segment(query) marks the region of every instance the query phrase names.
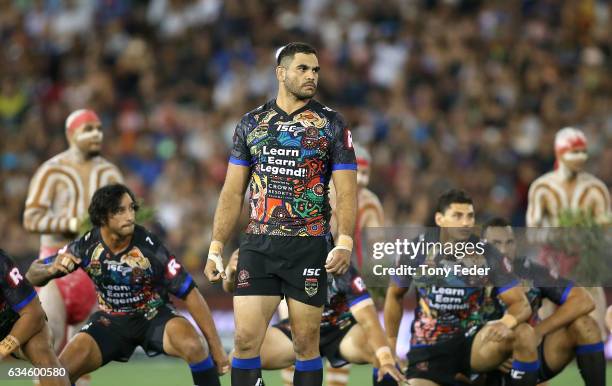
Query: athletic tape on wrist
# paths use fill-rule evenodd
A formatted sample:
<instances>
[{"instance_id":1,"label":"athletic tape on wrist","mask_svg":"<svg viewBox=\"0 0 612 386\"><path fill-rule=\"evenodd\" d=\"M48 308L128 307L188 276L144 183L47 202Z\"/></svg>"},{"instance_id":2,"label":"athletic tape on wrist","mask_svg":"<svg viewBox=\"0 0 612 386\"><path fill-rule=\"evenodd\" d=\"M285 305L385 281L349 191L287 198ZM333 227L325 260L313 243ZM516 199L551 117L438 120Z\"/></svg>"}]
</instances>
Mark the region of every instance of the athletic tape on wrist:
<instances>
[{"instance_id":1,"label":"athletic tape on wrist","mask_svg":"<svg viewBox=\"0 0 612 386\"><path fill-rule=\"evenodd\" d=\"M222 255L223 247L224 249L224 244L221 242L216 240L212 240L209 249L209 255Z\"/></svg>"},{"instance_id":2,"label":"athletic tape on wrist","mask_svg":"<svg viewBox=\"0 0 612 386\"><path fill-rule=\"evenodd\" d=\"M20 343L17 338L11 335L7 335L1 342L0 340L0 355L5 356L9 355L10 354L17 349L20 345Z\"/></svg>"},{"instance_id":3,"label":"athletic tape on wrist","mask_svg":"<svg viewBox=\"0 0 612 386\"><path fill-rule=\"evenodd\" d=\"M386 365L390 365L395 366L395 360L391 350L389 346L384 346L377 349L377 350L375 354L379 362L381 367Z\"/></svg>"},{"instance_id":4,"label":"athletic tape on wrist","mask_svg":"<svg viewBox=\"0 0 612 386\"><path fill-rule=\"evenodd\" d=\"M351 236L341 234L338 238L338 240L335 248L348 250L352 252L353 244L353 240Z\"/></svg>"},{"instance_id":5,"label":"athletic tape on wrist","mask_svg":"<svg viewBox=\"0 0 612 386\"><path fill-rule=\"evenodd\" d=\"M220 255L216 254L209 254L207 258L207 259L212 261L215 263L215 267L218 272L225 274L225 268L224 270L222 259Z\"/></svg>"}]
</instances>

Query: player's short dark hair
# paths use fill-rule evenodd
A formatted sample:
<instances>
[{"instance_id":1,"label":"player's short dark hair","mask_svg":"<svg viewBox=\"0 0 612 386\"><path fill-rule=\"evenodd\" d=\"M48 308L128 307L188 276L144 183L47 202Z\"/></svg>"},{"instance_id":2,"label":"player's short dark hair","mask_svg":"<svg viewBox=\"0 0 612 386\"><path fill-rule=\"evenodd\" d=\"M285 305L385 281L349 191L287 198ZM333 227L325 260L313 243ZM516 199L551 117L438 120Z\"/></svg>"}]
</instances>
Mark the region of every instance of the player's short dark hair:
<instances>
[{"instance_id":1,"label":"player's short dark hair","mask_svg":"<svg viewBox=\"0 0 612 386\"><path fill-rule=\"evenodd\" d=\"M504 218L500 217L493 217L485 222L482 227L481 232L481 236L484 236L485 233L488 228L493 227L506 227L511 226L510 222Z\"/></svg>"},{"instance_id":2,"label":"player's short dark hair","mask_svg":"<svg viewBox=\"0 0 612 386\"><path fill-rule=\"evenodd\" d=\"M473 205L472 199L465 191L457 189L450 189L442 194L439 198L436 208L436 212L443 213L453 204L468 204Z\"/></svg>"},{"instance_id":3,"label":"player's short dark hair","mask_svg":"<svg viewBox=\"0 0 612 386\"><path fill-rule=\"evenodd\" d=\"M91 221L94 226L102 226L107 221L109 216L118 212L121 202L121 200L125 193L128 193L134 203L135 212L139 209L138 205L136 202L134 194L127 186L120 184L112 184L99 188L93 195L88 211Z\"/></svg>"},{"instance_id":4,"label":"player's short dark hair","mask_svg":"<svg viewBox=\"0 0 612 386\"><path fill-rule=\"evenodd\" d=\"M310 45L306 43L300 42L292 42L283 47L279 53L277 57L277 65L280 65L282 61L285 57L293 58L297 53L312 54L318 55L316 49Z\"/></svg>"}]
</instances>

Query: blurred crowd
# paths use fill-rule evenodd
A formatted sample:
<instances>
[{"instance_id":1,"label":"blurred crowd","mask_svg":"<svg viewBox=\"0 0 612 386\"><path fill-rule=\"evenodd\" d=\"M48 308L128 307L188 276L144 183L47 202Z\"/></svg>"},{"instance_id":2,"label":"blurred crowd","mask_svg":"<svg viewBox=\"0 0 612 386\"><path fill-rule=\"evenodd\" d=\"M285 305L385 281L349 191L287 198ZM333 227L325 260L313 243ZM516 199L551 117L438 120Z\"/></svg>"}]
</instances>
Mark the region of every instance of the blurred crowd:
<instances>
[{"instance_id":1,"label":"blurred crowd","mask_svg":"<svg viewBox=\"0 0 612 386\"><path fill-rule=\"evenodd\" d=\"M63 123L70 111L86 106L95 109L103 121L105 137L104 155L122 169L128 184L147 205L154 207L168 243L191 269L198 269L208 245L214 211L224 177L234 127L243 114L275 96L277 86L274 72L276 49L290 41L306 41L317 47L322 68L317 99L342 113L351 125L354 139L371 150L373 161L371 189L381 197L388 225L427 224L436 194L449 187L462 187L474 197L480 222L493 214L510 218L515 225L523 225L529 183L554 166L553 135L562 126L575 125L586 131L590 147L588 170L612 185L612 2L589 0L563 1L359 0L149 0L0 0L0 236L2 247L17 256L35 256L39 239L23 231L21 220L29 179L42 162L66 148Z\"/></svg>"}]
</instances>

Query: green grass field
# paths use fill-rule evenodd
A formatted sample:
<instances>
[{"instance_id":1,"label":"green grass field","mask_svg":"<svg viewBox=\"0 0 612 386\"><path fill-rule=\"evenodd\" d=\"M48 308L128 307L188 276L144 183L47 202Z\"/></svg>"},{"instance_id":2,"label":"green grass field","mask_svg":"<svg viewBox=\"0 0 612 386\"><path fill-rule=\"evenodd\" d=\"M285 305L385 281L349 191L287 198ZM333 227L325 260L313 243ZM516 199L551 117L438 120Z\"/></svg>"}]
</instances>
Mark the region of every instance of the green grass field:
<instances>
[{"instance_id":1,"label":"green grass field","mask_svg":"<svg viewBox=\"0 0 612 386\"><path fill-rule=\"evenodd\" d=\"M112 363L97 371L93 375L93 386L181 386L192 385L192 380L187 366L178 360L167 358L157 358L155 359L135 359L128 363ZM572 364L559 376L551 382L549 386L578 386L583 384L576 367ZM371 370L369 366L353 366L351 370L350 385L366 386L371 385ZM6 374L9 367L24 366L24 362L14 361L0 364L0 386L17 386L32 385L31 381L26 379L18 380L7 380ZM272 371L263 373L266 386L282 386L279 372ZM612 364L609 364L607 370L607 384L612 386ZM229 374L222 378L222 386L230 386Z\"/></svg>"}]
</instances>

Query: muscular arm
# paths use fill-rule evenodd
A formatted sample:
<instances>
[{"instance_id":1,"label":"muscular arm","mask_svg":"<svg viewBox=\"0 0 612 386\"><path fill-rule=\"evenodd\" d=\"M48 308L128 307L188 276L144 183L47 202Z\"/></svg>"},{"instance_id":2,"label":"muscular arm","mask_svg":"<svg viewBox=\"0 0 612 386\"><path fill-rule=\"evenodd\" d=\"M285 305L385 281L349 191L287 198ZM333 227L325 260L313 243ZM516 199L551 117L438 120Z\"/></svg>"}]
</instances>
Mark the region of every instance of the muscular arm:
<instances>
[{"instance_id":1,"label":"muscular arm","mask_svg":"<svg viewBox=\"0 0 612 386\"><path fill-rule=\"evenodd\" d=\"M368 335L368 343L374 353L381 347L388 347L389 343L381 325L380 324L376 310L372 299L367 299L358 303L350 309L355 319L358 323Z\"/></svg>"},{"instance_id":2,"label":"muscular arm","mask_svg":"<svg viewBox=\"0 0 612 386\"><path fill-rule=\"evenodd\" d=\"M397 338L403 314L403 306L402 304L404 296L409 288L399 287L392 283L387 290L384 307L384 316L385 330L392 349L395 353L397 342Z\"/></svg>"},{"instance_id":3,"label":"muscular arm","mask_svg":"<svg viewBox=\"0 0 612 386\"><path fill-rule=\"evenodd\" d=\"M41 233L76 233L78 229L78 219L72 216L60 215L54 214L51 208L53 202L56 188L58 184L65 184L62 180L70 178L64 172L54 167L50 167L42 166L37 172L30 183L23 219L23 225L26 230L30 232ZM71 191L72 195L78 192Z\"/></svg>"},{"instance_id":4,"label":"muscular arm","mask_svg":"<svg viewBox=\"0 0 612 386\"><path fill-rule=\"evenodd\" d=\"M554 313L538 324L535 328L541 335L545 335L563 326L567 325L582 315L586 315L595 309L595 304L589 293L584 288L578 287L572 287L565 302L553 312Z\"/></svg>"},{"instance_id":5,"label":"muscular arm","mask_svg":"<svg viewBox=\"0 0 612 386\"><path fill-rule=\"evenodd\" d=\"M336 190L336 215L338 226L338 234L352 236L355 228L357 198L356 191L357 193L356 172L352 170L337 170L332 173L333 182Z\"/></svg>"},{"instance_id":6,"label":"muscular arm","mask_svg":"<svg viewBox=\"0 0 612 386\"><path fill-rule=\"evenodd\" d=\"M29 304L19 311L20 316L13 326L9 334L15 337L22 346L41 330L45 325L45 314L37 297L29 303Z\"/></svg>"},{"instance_id":7,"label":"muscular arm","mask_svg":"<svg viewBox=\"0 0 612 386\"><path fill-rule=\"evenodd\" d=\"M545 202L544 195L538 191L544 188L536 181L531 184L529 189L528 196L528 203L526 217L526 225L529 227L536 227L542 225L542 220L544 216L545 208Z\"/></svg>"},{"instance_id":8,"label":"muscular arm","mask_svg":"<svg viewBox=\"0 0 612 386\"><path fill-rule=\"evenodd\" d=\"M218 358L226 353L224 350L210 311L209 307L197 288L193 288L187 295L185 299L186 306L189 312L204 335L209 345L213 358Z\"/></svg>"},{"instance_id":9,"label":"muscular arm","mask_svg":"<svg viewBox=\"0 0 612 386\"><path fill-rule=\"evenodd\" d=\"M212 239L219 241L225 244L238 221L241 212L244 196L248 181L249 175L249 168L244 166L237 165L229 163L228 169L225 182L220 195L214 218L213 232Z\"/></svg>"},{"instance_id":10,"label":"muscular arm","mask_svg":"<svg viewBox=\"0 0 612 386\"><path fill-rule=\"evenodd\" d=\"M506 311L502 321L508 314L515 318L518 325L528 320L532 313L531 307L524 291L523 287L513 287L498 295L499 299L503 301L506 305Z\"/></svg>"},{"instance_id":11,"label":"muscular arm","mask_svg":"<svg viewBox=\"0 0 612 386\"><path fill-rule=\"evenodd\" d=\"M33 262L26 273L26 278L35 286L41 287L46 285L49 281L66 275L75 270L80 262L81 260L72 255L64 253L56 256L52 263L46 263L42 260L38 259Z\"/></svg>"}]
</instances>

